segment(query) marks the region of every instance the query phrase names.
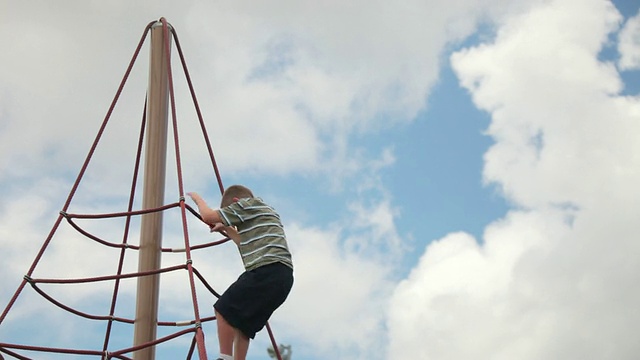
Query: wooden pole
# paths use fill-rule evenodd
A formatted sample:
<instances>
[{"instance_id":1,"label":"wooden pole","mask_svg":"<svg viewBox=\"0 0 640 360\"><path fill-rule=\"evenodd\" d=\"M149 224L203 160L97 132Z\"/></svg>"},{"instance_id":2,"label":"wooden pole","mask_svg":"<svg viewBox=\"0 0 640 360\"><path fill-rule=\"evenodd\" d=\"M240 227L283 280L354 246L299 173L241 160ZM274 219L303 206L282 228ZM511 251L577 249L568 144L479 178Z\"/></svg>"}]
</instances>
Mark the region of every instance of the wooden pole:
<instances>
[{"instance_id":1,"label":"wooden pole","mask_svg":"<svg viewBox=\"0 0 640 360\"><path fill-rule=\"evenodd\" d=\"M151 38L150 61L147 100L147 119L143 198L142 209L156 208L164 205L164 197L166 170L166 160L168 116L168 86L167 63L164 34L162 22L158 21L151 27ZM138 278L135 322L134 327L134 347L156 339L156 334L158 315L158 303L160 275L149 275ZM162 226L163 219L162 212L144 214L141 218L139 261L138 272L156 270L161 267ZM133 352L133 359L140 360L150 360L155 358L155 347L150 347Z\"/></svg>"}]
</instances>

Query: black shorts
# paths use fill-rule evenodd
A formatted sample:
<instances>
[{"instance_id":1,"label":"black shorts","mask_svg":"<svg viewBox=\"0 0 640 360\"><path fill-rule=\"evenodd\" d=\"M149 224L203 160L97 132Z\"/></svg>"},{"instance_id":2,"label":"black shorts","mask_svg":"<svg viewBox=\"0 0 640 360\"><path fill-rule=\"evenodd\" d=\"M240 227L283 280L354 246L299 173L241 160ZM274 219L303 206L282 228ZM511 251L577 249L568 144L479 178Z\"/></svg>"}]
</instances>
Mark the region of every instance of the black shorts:
<instances>
[{"instance_id":1,"label":"black shorts","mask_svg":"<svg viewBox=\"0 0 640 360\"><path fill-rule=\"evenodd\" d=\"M272 314L286 299L293 285L293 270L284 264L278 263L272 263L250 271L246 271L225 291L214 305L217 312L221 314L230 325L240 330L248 337L253 339L258 331L262 329Z\"/></svg>"}]
</instances>

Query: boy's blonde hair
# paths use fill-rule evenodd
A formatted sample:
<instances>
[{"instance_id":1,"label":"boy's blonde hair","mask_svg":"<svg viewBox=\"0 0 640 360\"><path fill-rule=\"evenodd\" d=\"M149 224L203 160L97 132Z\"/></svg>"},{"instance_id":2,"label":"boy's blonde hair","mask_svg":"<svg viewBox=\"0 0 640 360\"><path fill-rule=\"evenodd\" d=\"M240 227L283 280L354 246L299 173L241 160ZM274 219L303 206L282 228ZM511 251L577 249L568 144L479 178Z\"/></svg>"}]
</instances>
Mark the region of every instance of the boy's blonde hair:
<instances>
[{"instance_id":1,"label":"boy's blonde hair","mask_svg":"<svg viewBox=\"0 0 640 360\"><path fill-rule=\"evenodd\" d=\"M233 185L226 188L223 194L221 202L221 207L225 207L233 203L233 199L236 198L240 199L243 198L249 198L254 197L252 191L248 188L244 186L240 185Z\"/></svg>"}]
</instances>

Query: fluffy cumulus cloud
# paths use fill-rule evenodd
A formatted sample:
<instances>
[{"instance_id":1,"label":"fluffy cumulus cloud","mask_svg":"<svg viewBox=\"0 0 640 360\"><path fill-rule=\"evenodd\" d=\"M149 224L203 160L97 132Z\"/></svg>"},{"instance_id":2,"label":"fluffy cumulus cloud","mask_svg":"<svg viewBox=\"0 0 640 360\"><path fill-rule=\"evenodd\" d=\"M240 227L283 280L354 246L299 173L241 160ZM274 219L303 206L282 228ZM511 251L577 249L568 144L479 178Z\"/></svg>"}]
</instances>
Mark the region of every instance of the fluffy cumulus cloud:
<instances>
[{"instance_id":1,"label":"fluffy cumulus cloud","mask_svg":"<svg viewBox=\"0 0 640 360\"><path fill-rule=\"evenodd\" d=\"M629 19L628 19L623 29L620 31L618 48L620 55L619 65L622 70L640 69L640 12L635 16Z\"/></svg>"},{"instance_id":2,"label":"fluffy cumulus cloud","mask_svg":"<svg viewBox=\"0 0 640 360\"><path fill-rule=\"evenodd\" d=\"M285 173L343 168L352 145L351 138L355 133L375 131L395 123L410 121L424 106L426 97L438 74L440 54L445 44L468 36L479 21L491 16L503 16L507 10L525 1L492 0L483 6L461 0L454 5L411 1L402 6L380 2L331 2L223 3L192 2L176 5L169 2L103 4L75 2L54 8L43 2L6 4L2 25L6 47L1 70L0 112L3 116L0 146L2 176L19 175L33 167L44 166L44 170L53 171L72 162L79 163L105 113L144 26L162 13L176 26L187 57L207 123L224 169ZM103 146L111 162L126 158L132 149L116 145L135 139L136 132L131 129L140 116L146 83L146 48L119 103ZM179 116L191 122L194 116L188 96L178 96ZM194 138L196 129L182 129L185 137ZM184 91L180 73L176 70L177 86ZM257 148L256 137L269 139ZM256 150L269 156L255 157ZM49 161L41 164L44 155Z\"/></svg>"},{"instance_id":3,"label":"fluffy cumulus cloud","mask_svg":"<svg viewBox=\"0 0 640 360\"><path fill-rule=\"evenodd\" d=\"M515 207L505 217L487 228L481 242L464 233L451 234L429 245L417 266L394 292L390 316L390 358L461 359L473 358L500 359L635 358L640 348L632 334L640 317L638 283L640 270L636 257L640 250L637 240L640 200L635 184L640 181L639 134L640 100L636 97L617 96L623 85L613 64L598 60L598 54L612 32L619 30L621 17L611 3L598 1L549 1L511 18L499 27L494 41L454 53L451 60L463 86L469 90L477 107L491 114L491 123L487 131L496 142L485 155L484 175L487 182L497 184ZM632 25L630 20L620 37L622 42ZM638 50L636 46L625 50L629 55Z\"/></svg>"},{"instance_id":4,"label":"fluffy cumulus cloud","mask_svg":"<svg viewBox=\"0 0 640 360\"><path fill-rule=\"evenodd\" d=\"M339 353L342 358L377 358L384 352L384 343L380 342L384 335L384 322L388 299L392 289L390 280L392 267L390 257L387 261L363 256L360 252L340 240L347 228L338 226L332 230L309 229L292 226L289 231L290 238L300 240L292 248L296 261L296 284L288 301L274 318L274 326L279 328L281 337L292 341L297 349L297 356L308 357L329 357ZM369 231L369 235L373 235L373 231ZM292 327L291 324L300 324Z\"/></svg>"}]
</instances>

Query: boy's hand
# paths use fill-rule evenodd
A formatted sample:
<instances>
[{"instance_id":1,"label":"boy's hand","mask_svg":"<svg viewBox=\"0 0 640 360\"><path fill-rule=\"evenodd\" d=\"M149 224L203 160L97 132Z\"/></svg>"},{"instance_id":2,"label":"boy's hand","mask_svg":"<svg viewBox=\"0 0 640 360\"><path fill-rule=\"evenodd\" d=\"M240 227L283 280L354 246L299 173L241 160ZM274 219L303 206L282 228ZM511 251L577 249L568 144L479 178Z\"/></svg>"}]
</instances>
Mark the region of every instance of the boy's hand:
<instances>
[{"instance_id":1,"label":"boy's hand","mask_svg":"<svg viewBox=\"0 0 640 360\"><path fill-rule=\"evenodd\" d=\"M186 194L190 197L197 207L202 217L203 208L204 209L206 205L206 204L199 194L195 192L189 192Z\"/></svg>"},{"instance_id":2,"label":"boy's hand","mask_svg":"<svg viewBox=\"0 0 640 360\"><path fill-rule=\"evenodd\" d=\"M225 228L224 224L220 223L216 223L212 226L210 226L210 232L220 232L225 229Z\"/></svg>"},{"instance_id":3,"label":"boy's hand","mask_svg":"<svg viewBox=\"0 0 640 360\"><path fill-rule=\"evenodd\" d=\"M200 198L199 194L198 194L195 192L188 192L187 195L195 202L197 202L197 198L198 199Z\"/></svg>"},{"instance_id":4,"label":"boy's hand","mask_svg":"<svg viewBox=\"0 0 640 360\"><path fill-rule=\"evenodd\" d=\"M218 212L208 207L206 203L202 197L198 193L194 192L188 192L187 195L191 197L196 204L201 217L202 221L210 226L210 232L219 231L219 225L222 221Z\"/></svg>"}]
</instances>

